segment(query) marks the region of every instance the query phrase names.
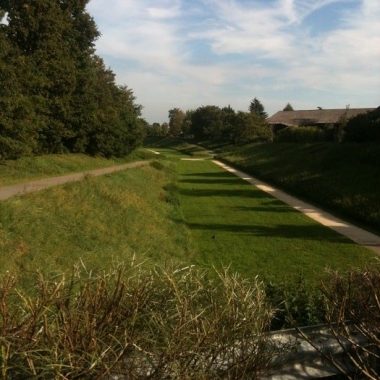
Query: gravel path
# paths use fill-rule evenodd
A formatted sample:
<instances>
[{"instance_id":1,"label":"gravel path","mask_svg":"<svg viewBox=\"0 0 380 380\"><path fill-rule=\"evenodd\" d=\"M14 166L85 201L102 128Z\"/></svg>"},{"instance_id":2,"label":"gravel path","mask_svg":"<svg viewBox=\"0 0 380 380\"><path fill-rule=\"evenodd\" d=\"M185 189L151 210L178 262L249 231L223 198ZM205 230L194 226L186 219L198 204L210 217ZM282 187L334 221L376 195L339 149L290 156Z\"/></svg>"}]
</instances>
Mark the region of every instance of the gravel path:
<instances>
[{"instance_id":1,"label":"gravel path","mask_svg":"<svg viewBox=\"0 0 380 380\"><path fill-rule=\"evenodd\" d=\"M332 229L333 230L355 242L379 254L380 254L380 236L376 235L356 226L342 220L334 216L329 213L310 204L300 200L282 191L243 172L233 168L220 161L214 160L213 162L227 171L241 178L274 197L278 199L323 225Z\"/></svg>"},{"instance_id":2,"label":"gravel path","mask_svg":"<svg viewBox=\"0 0 380 380\"><path fill-rule=\"evenodd\" d=\"M0 201L5 200L14 196L17 196L38 191L55 186L71 182L75 182L83 180L87 176L94 176L94 177L117 172L132 168L136 168L147 165L151 161L137 161L135 162L93 170L86 171L77 173L54 177L45 178L40 180L36 180L19 184L2 187L0 187Z\"/></svg>"}]
</instances>

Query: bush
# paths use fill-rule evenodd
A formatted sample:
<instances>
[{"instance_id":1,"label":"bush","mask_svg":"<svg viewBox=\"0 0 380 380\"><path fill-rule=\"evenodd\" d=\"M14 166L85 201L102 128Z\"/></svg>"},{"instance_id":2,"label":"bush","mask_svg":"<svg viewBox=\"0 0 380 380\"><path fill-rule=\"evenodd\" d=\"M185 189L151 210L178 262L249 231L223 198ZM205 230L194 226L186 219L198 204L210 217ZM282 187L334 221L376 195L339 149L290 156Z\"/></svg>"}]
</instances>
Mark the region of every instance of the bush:
<instances>
[{"instance_id":1,"label":"bush","mask_svg":"<svg viewBox=\"0 0 380 380\"><path fill-rule=\"evenodd\" d=\"M310 142L314 142L327 141L328 137L327 133L323 129L316 127L288 127L278 131L275 137L275 142L296 142L294 143L303 142L301 143Z\"/></svg>"},{"instance_id":2,"label":"bush","mask_svg":"<svg viewBox=\"0 0 380 380\"><path fill-rule=\"evenodd\" d=\"M340 347L344 351L343 360L328 351L316 347L323 357L328 361L342 374L351 379L380 379L380 343L379 339L380 331L380 270L376 268L365 271L352 271L345 275L333 272L322 287L323 297L325 304L327 326L327 332L337 343L336 347ZM303 334L310 343L314 345L313 340Z\"/></svg>"},{"instance_id":3,"label":"bush","mask_svg":"<svg viewBox=\"0 0 380 380\"><path fill-rule=\"evenodd\" d=\"M380 106L377 109L371 112L365 114L361 114L349 120L345 129L345 141L356 142L380 142Z\"/></svg>"},{"instance_id":4,"label":"bush","mask_svg":"<svg viewBox=\"0 0 380 380\"><path fill-rule=\"evenodd\" d=\"M69 278L62 276L49 279L40 275L36 279L35 289L30 294L17 290L18 280L9 274L0 279L0 368L3 378L21 379L30 378L49 379L53 378L80 379L104 378L108 376L127 375L128 379L197 378L207 379L226 378L257 378L270 361L272 355L263 332L268 328L272 313L266 302L262 284L257 279L249 282L226 271L211 274L189 267L177 270L171 269L145 269L133 264L107 273L95 274L77 270Z\"/></svg>"}]
</instances>

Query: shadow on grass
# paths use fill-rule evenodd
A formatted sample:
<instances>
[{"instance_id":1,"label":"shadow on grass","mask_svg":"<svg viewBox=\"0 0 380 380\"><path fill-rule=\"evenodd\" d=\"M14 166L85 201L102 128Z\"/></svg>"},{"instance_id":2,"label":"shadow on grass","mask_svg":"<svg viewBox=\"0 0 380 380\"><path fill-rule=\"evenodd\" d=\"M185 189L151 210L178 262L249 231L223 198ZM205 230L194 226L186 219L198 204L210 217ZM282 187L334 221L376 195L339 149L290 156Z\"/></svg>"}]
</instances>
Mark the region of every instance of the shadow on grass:
<instances>
[{"instance_id":1,"label":"shadow on grass","mask_svg":"<svg viewBox=\"0 0 380 380\"><path fill-rule=\"evenodd\" d=\"M328 241L334 243L354 244L342 236L329 232L317 225L316 226L310 225L306 226L292 225L277 225L270 227L257 225L239 224L234 225L232 224L215 224L185 223L189 228L195 230L200 230L214 232L231 232L239 234L247 234L255 236L271 237L291 239L316 240L317 241ZM217 239L217 235L213 235L213 238Z\"/></svg>"},{"instance_id":2,"label":"shadow on grass","mask_svg":"<svg viewBox=\"0 0 380 380\"><path fill-rule=\"evenodd\" d=\"M205 179L201 178L188 179L180 180L179 182L183 183L198 184L228 184L232 185L241 184L242 180L241 179L237 177L233 177L229 178L225 177L227 178L222 178L218 179L214 178L210 179L204 178Z\"/></svg>"},{"instance_id":3,"label":"shadow on grass","mask_svg":"<svg viewBox=\"0 0 380 380\"><path fill-rule=\"evenodd\" d=\"M183 177L202 177L207 178L211 177L226 178L232 178L232 179L236 178L235 176L227 172L195 172L197 173L192 173L182 174Z\"/></svg>"},{"instance_id":4,"label":"shadow on grass","mask_svg":"<svg viewBox=\"0 0 380 380\"><path fill-rule=\"evenodd\" d=\"M243 189L230 190L224 189L180 189L179 192L182 195L192 197L233 197L263 199L268 199L268 195L260 191L253 188L248 188L247 190Z\"/></svg>"},{"instance_id":5,"label":"shadow on grass","mask_svg":"<svg viewBox=\"0 0 380 380\"><path fill-rule=\"evenodd\" d=\"M252 207L246 206L237 206L232 208L238 211L257 212L266 212L287 213L296 213L300 212L288 206L284 205L271 205L265 206L256 206Z\"/></svg>"}]
</instances>

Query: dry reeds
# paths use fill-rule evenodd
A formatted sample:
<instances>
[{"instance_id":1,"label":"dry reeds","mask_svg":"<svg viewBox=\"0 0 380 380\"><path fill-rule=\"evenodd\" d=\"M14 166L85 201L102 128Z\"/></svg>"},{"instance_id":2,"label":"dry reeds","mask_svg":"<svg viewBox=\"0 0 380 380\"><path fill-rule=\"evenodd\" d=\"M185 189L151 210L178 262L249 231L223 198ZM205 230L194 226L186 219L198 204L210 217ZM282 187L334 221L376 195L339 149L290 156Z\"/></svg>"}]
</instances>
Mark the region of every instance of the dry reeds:
<instances>
[{"instance_id":1,"label":"dry reeds","mask_svg":"<svg viewBox=\"0 0 380 380\"><path fill-rule=\"evenodd\" d=\"M53 279L40 275L36 276L35 287L27 292L18 290L18 280L9 274L0 279L0 367L2 379L23 379L27 378L46 379L92 379L96 378L131 379L235 379L254 378L266 368L272 355L264 334L270 323L272 313L266 302L262 284L257 279L249 282L227 271L209 273L190 267L178 270L157 268L150 269L137 265L119 267L112 271L94 274L77 268L70 277L62 276Z\"/></svg>"}]
</instances>

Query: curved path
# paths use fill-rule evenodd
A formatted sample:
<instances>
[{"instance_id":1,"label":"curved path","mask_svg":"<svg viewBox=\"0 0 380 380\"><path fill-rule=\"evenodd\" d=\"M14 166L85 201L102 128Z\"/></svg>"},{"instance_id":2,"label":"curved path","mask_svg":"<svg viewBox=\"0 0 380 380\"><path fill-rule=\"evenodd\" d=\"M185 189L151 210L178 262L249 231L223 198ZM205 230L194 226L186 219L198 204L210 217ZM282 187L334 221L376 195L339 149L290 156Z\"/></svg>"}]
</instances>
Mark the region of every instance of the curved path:
<instances>
[{"instance_id":1,"label":"curved path","mask_svg":"<svg viewBox=\"0 0 380 380\"><path fill-rule=\"evenodd\" d=\"M340 234L345 236L351 240L375 252L380 255L380 237L363 229L342 220L327 212L277 189L270 185L228 165L220 161L212 160L215 164L221 167L225 170L239 177L255 186L259 189L278 199L323 225L332 229Z\"/></svg>"},{"instance_id":2,"label":"curved path","mask_svg":"<svg viewBox=\"0 0 380 380\"><path fill-rule=\"evenodd\" d=\"M22 195L38 191L55 186L71 182L75 182L83 180L86 176L94 176L94 177L117 172L132 168L136 168L147 165L151 161L138 161L130 163L92 170L55 177L51 177L19 184L2 187L0 187L0 201L5 200L14 196Z\"/></svg>"}]
</instances>

